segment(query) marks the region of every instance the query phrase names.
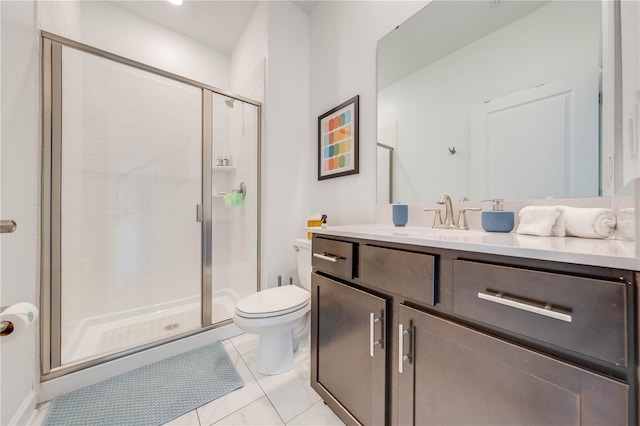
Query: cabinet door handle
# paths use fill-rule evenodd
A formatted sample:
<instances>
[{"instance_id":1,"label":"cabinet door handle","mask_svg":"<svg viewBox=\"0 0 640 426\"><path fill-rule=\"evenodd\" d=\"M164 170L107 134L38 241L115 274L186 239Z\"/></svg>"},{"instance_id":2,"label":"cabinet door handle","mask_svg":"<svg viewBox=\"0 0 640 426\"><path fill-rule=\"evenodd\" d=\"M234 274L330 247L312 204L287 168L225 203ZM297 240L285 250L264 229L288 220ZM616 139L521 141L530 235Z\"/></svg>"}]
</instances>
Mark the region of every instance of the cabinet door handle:
<instances>
[{"instance_id":1,"label":"cabinet door handle","mask_svg":"<svg viewBox=\"0 0 640 426\"><path fill-rule=\"evenodd\" d=\"M410 333L410 330L404 330L403 324L399 324L399 342L398 346L399 350L398 355L398 372L403 374L403 365L404 363L412 357L404 354L404 336Z\"/></svg>"},{"instance_id":2,"label":"cabinet door handle","mask_svg":"<svg viewBox=\"0 0 640 426\"><path fill-rule=\"evenodd\" d=\"M572 316L551 310L551 305L547 305L544 309L539 307L508 299L502 297L501 292L494 296L480 292L478 294L478 298L522 310L567 322L572 322Z\"/></svg>"},{"instance_id":3,"label":"cabinet door handle","mask_svg":"<svg viewBox=\"0 0 640 426\"><path fill-rule=\"evenodd\" d=\"M341 258L338 256L333 255L324 253L325 254L313 253L313 256L320 259L325 260L330 262L335 263Z\"/></svg>"},{"instance_id":4,"label":"cabinet door handle","mask_svg":"<svg viewBox=\"0 0 640 426\"><path fill-rule=\"evenodd\" d=\"M374 350L375 346L379 345L382 343L382 339L379 340L375 340L374 331L374 326L376 323L381 322L382 317L380 318L375 318L375 314L374 313L370 313L369 319L370 329L370 338L369 342L370 342L369 348L370 356L373 357L374 355Z\"/></svg>"}]
</instances>

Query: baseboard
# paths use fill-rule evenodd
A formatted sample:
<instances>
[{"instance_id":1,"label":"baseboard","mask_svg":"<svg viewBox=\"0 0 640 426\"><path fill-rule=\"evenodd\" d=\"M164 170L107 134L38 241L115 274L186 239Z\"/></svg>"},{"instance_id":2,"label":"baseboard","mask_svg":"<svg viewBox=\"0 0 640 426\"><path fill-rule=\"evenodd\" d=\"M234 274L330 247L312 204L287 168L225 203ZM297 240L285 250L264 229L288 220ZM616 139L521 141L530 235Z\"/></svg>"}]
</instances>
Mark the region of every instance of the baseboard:
<instances>
[{"instance_id":1,"label":"baseboard","mask_svg":"<svg viewBox=\"0 0 640 426\"><path fill-rule=\"evenodd\" d=\"M26 396L18 410L10 421L9 425L27 425L31 424L31 421L36 414L35 408L37 403L37 396L36 392L32 390Z\"/></svg>"}]
</instances>

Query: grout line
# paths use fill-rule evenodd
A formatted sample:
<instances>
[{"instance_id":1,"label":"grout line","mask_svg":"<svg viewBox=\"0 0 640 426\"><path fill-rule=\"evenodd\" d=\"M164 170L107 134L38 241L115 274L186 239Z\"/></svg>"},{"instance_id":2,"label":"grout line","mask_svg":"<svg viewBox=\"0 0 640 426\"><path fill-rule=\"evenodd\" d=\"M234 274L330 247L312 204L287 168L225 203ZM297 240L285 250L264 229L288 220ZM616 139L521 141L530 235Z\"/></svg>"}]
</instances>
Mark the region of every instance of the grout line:
<instances>
[{"instance_id":1,"label":"grout line","mask_svg":"<svg viewBox=\"0 0 640 426\"><path fill-rule=\"evenodd\" d=\"M245 354L240 354L241 359L248 369L254 378L257 384L266 398L269 403L276 414L280 419L283 425L286 425L286 423L276 408L274 404L269 397L269 396L263 387L251 368L249 366L247 362L244 357ZM258 351L254 350L246 353L248 354ZM256 370L257 375L258 374Z\"/></svg>"},{"instance_id":2,"label":"grout line","mask_svg":"<svg viewBox=\"0 0 640 426\"><path fill-rule=\"evenodd\" d=\"M268 395L265 394L267 400L276 414L280 419L282 424L286 426L286 423L278 411L275 407L273 403L269 398Z\"/></svg>"},{"instance_id":3,"label":"grout line","mask_svg":"<svg viewBox=\"0 0 640 426\"><path fill-rule=\"evenodd\" d=\"M264 389L260 385L260 384L253 374L249 366L241 353L237 349L233 343L231 338L220 341L224 346L224 342L228 341L234 348L238 354L242 363L243 363L254 379L254 380L260 389L263 395L255 399L248 402L236 410L229 413L223 417L210 424L212 425L223 420L228 417L240 411L264 397L267 397L267 400L269 400ZM203 425L200 420L198 415L198 420L201 426L211 426L209 425ZM273 404L271 404L275 411L279 415Z\"/></svg>"},{"instance_id":4,"label":"grout line","mask_svg":"<svg viewBox=\"0 0 640 426\"><path fill-rule=\"evenodd\" d=\"M313 407L319 402L323 402L321 401L319 401L311 405L303 411L291 419L290 422L292 422L296 419L301 416L308 411ZM285 423L285 426L288 424L289 423Z\"/></svg>"},{"instance_id":5,"label":"grout line","mask_svg":"<svg viewBox=\"0 0 640 426\"><path fill-rule=\"evenodd\" d=\"M203 426L198 413L198 409L196 408L200 408L198 407L195 408L197 409L194 409L198 423L199 426Z\"/></svg>"},{"instance_id":6,"label":"grout line","mask_svg":"<svg viewBox=\"0 0 640 426\"><path fill-rule=\"evenodd\" d=\"M240 357L243 361L244 363L244 359L242 358L242 354L240 352L238 348L233 341L233 340L234 339L231 338L227 339L238 353Z\"/></svg>"}]
</instances>

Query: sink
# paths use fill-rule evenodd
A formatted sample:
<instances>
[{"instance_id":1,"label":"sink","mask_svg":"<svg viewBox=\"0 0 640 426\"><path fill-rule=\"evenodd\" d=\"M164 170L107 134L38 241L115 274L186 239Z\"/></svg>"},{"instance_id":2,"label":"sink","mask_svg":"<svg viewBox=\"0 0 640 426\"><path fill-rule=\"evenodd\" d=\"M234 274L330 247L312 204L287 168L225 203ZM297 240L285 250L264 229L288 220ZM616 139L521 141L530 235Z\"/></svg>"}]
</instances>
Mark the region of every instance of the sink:
<instances>
[{"instance_id":1,"label":"sink","mask_svg":"<svg viewBox=\"0 0 640 426\"><path fill-rule=\"evenodd\" d=\"M466 237L478 237L490 235L490 234L484 231L472 230L446 229L414 226L416 227L396 227L384 225L380 227L380 231L387 232L395 236L420 237L436 238L441 237L458 237L462 239Z\"/></svg>"}]
</instances>

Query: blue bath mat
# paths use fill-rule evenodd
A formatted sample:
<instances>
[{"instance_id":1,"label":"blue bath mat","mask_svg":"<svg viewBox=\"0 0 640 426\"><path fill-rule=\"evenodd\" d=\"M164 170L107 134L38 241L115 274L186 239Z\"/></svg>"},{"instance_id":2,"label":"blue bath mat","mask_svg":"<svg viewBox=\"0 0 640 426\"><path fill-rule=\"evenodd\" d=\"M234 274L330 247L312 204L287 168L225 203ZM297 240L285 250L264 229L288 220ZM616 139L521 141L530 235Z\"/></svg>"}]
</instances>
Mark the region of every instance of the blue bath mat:
<instances>
[{"instance_id":1,"label":"blue bath mat","mask_svg":"<svg viewBox=\"0 0 640 426\"><path fill-rule=\"evenodd\" d=\"M43 425L47 426L60 425L68 426L77 425L87 426L160 425L176 418L199 407L244 385L220 342L212 344L148 365L56 398L52 401Z\"/></svg>"}]
</instances>

